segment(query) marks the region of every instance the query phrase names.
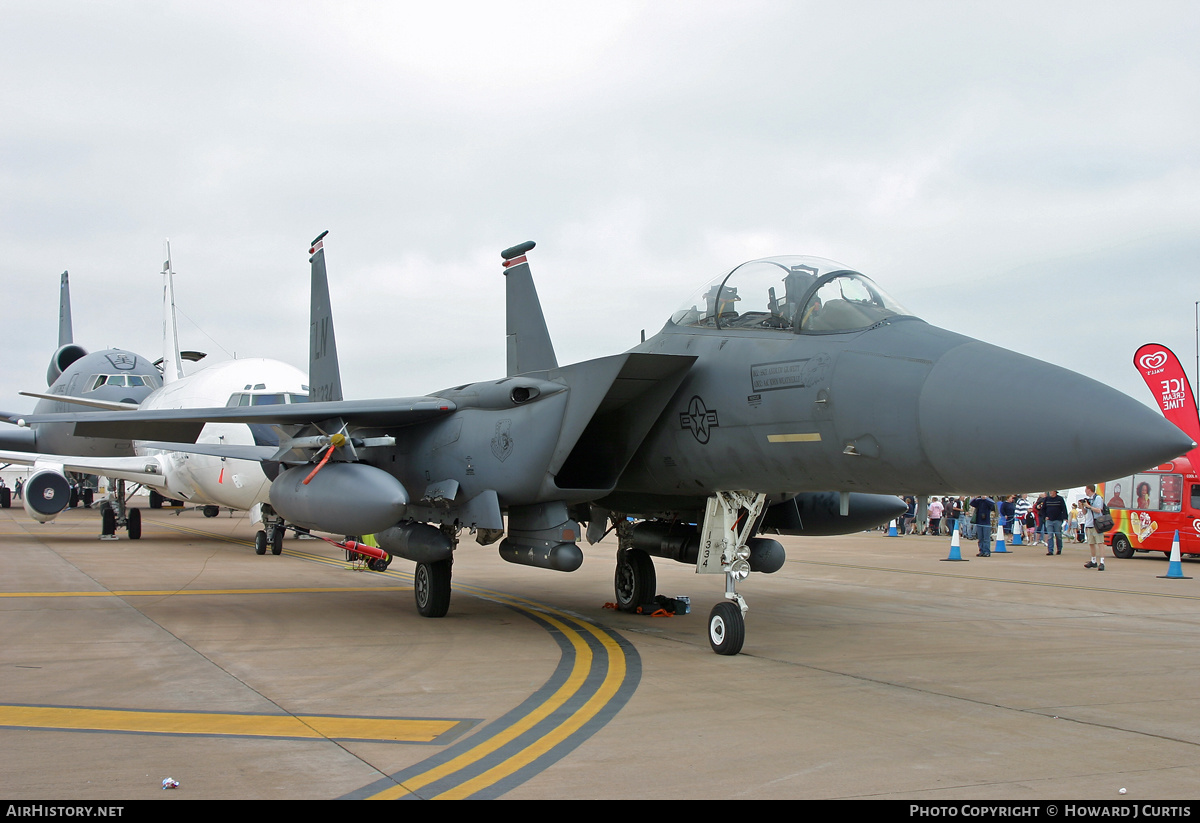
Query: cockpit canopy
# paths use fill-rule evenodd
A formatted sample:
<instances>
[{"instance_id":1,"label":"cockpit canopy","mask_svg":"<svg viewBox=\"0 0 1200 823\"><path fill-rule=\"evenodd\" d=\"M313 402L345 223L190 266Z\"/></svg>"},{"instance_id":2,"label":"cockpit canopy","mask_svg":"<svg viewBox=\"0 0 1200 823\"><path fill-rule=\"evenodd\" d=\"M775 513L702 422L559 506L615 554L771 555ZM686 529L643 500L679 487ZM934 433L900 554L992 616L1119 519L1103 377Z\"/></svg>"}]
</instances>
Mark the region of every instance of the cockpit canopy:
<instances>
[{"instance_id":1,"label":"cockpit canopy","mask_svg":"<svg viewBox=\"0 0 1200 823\"><path fill-rule=\"evenodd\" d=\"M750 261L739 266L729 273L709 281L687 304L672 315L671 322L676 325L709 328L771 330L794 333L838 333L864 330L890 318L912 315L868 278L831 260L807 256L785 256Z\"/></svg>"}]
</instances>

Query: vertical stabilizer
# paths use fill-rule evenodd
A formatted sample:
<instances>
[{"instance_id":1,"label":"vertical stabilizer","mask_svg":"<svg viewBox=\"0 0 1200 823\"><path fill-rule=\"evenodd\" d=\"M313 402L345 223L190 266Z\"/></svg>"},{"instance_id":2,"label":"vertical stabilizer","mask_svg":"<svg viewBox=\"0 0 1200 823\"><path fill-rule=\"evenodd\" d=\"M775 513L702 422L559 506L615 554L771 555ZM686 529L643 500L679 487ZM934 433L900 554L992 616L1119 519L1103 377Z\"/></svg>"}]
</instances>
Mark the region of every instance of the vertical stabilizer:
<instances>
[{"instance_id":1,"label":"vertical stabilizer","mask_svg":"<svg viewBox=\"0 0 1200 823\"><path fill-rule=\"evenodd\" d=\"M73 343L73 335L69 286L69 277L68 272L64 271L61 276L60 283L60 299L58 345L59 348Z\"/></svg>"},{"instance_id":2,"label":"vertical stabilizer","mask_svg":"<svg viewBox=\"0 0 1200 823\"><path fill-rule=\"evenodd\" d=\"M73 343L73 336L68 272L64 271L60 278L59 337L58 347L52 355L47 372L47 385L53 388L56 382L65 370L74 362L87 354L86 350Z\"/></svg>"},{"instance_id":3,"label":"vertical stabilizer","mask_svg":"<svg viewBox=\"0 0 1200 823\"><path fill-rule=\"evenodd\" d=\"M558 365L526 255L536 245L532 240L502 251L506 278L506 323L507 369L508 376L556 368Z\"/></svg>"},{"instance_id":4,"label":"vertical stabilizer","mask_svg":"<svg viewBox=\"0 0 1200 823\"><path fill-rule=\"evenodd\" d=\"M183 377L182 360L179 347L177 323L173 285L173 271L169 240L166 241L166 252L167 258L163 265L164 286L163 311L163 360L162 365L164 386Z\"/></svg>"},{"instance_id":5,"label":"vertical stabilizer","mask_svg":"<svg viewBox=\"0 0 1200 823\"><path fill-rule=\"evenodd\" d=\"M310 389L309 397L311 402L339 401L343 398L323 245L323 240L329 231L324 231L313 241L310 248L311 286L309 383Z\"/></svg>"}]
</instances>

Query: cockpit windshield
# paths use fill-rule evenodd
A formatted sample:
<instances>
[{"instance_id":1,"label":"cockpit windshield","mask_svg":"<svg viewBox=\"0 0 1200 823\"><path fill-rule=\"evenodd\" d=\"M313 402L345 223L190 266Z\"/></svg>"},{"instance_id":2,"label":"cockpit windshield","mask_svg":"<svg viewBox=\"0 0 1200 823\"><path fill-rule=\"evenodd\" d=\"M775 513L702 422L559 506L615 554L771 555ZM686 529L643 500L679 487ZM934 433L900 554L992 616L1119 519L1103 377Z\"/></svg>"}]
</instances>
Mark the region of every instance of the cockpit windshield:
<instances>
[{"instance_id":1,"label":"cockpit windshield","mask_svg":"<svg viewBox=\"0 0 1200 823\"><path fill-rule=\"evenodd\" d=\"M309 395L288 392L272 393L254 393L247 391L234 393L227 402L227 407L304 403L309 402Z\"/></svg>"},{"instance_id":2,"label":"cockpit windshield","mask_svg":"<svg viewBox=\"0 0 1200 823\"><path fill-rule=\"evenodd\" d=\"M682 308L673 314L671 320L675 325L729 329L752 329L799 333L836 333L863 330L890 318L911 315L869 279L831 260L805 256L787 256L750 261L709 282Z\"/></svg>"}]
</instances>

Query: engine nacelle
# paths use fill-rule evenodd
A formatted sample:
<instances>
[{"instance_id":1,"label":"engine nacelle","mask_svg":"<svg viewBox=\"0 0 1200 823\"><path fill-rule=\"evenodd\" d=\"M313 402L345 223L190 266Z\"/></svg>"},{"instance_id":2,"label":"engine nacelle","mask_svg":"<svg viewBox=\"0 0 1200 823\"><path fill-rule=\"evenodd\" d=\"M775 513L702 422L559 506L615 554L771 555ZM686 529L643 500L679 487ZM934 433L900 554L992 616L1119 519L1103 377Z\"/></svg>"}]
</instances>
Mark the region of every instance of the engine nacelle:
<instances>
[{"instance_id":1,"label":"engine nacelle","mask_svg":"<svg viewBox=\"0 0 1200 823\"><path fill-rule=\"evenodd\" d=\"M386 471L366 464L331 462L320 468L306 486L303 481L314 471L311 465L293 468L281 473L270 486L270 502L277 513L292 524L313 530L345 535L365 535L384 531L398 522L403 515L409 496L400 481Z\"/></svg>"},{"instance_id":2,"label":"engine nacelle","mask_svg":"<svg viewBox=\"0 0 1200 823\"><path fill-rule=\"evenodd\" d=\"M23 488L23 501L25 510L30 517L42 523L51 521L68 506L70 500L71 490L70 484L65 475L54 469L42 468L36 470L30 475Z\"/></svg>"},{"instance_id":3,"label":"engine nacelle","mask_svg":"<svg viewBox=\"0 0 1200 823\"><path fill-rule=\"evenodd\" d=\"M71 343L60 347L52 356L47 373L47 383L51 386L72 363L87 355L87 351L79 345Z\"/></svg>"}]
</instances>

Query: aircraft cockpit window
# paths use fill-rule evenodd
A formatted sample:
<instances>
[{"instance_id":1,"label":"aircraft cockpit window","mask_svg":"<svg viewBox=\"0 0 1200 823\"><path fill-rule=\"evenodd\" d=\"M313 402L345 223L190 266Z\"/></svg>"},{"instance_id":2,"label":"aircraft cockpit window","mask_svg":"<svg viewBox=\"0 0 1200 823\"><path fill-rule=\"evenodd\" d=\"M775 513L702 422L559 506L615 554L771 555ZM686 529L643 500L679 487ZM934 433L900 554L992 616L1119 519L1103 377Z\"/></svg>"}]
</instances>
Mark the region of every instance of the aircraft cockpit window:
<instances>
[{"instance_id":1,"label":"aircraft cockpit window","mask_svg":"<svg viewBox=\"0 0 1200 823\"><path fill-rule=\"evenodd\" d=\"M681 309L671 317L675 325L732 329L748 329L790 332L832 333L866 329L888 318L909 314L868 279L833 261L814 257L791 256L750 261L709 282Z\"/></svg>"},{"instance_id":2,"label":"aircraft cockpit window","mask_svg":"<svg viewBox=\"0 0 1200 823\"><path fill-rule=\"evenodd\" d=\"M263 393L257 394L244 391L233 393L227 403L227 407L258 406L310 402L307 395L289 392L275 393Z\"/></svg>"},{"instance_id":3,"label":"aircraft cockpit window","mask_svg":"<svg viewBox=\"0 0 1200 823\"><path fill-rule=\"evenodd\" d=\"M85 391L95 391L105 386L128 387L143 387L156 388L160 385L159 381L149 375L91 375L89 379Z\"/></svg>"}]
</instances>

